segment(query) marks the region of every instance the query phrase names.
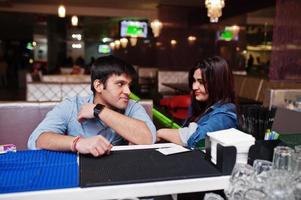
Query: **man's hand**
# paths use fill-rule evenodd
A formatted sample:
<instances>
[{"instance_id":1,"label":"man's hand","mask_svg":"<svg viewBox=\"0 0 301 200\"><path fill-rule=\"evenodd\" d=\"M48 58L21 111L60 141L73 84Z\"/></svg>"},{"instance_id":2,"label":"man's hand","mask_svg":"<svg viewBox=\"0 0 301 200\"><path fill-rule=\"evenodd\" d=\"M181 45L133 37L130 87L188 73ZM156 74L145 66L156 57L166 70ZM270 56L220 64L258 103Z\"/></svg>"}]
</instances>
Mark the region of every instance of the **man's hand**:
<instances>
[{"instance_id":1,"label":"man's hand","mask_svg":"<svg viewBox=\"0 0 301 200\"><path fill-rule=\"evenodd\" d=\"M86 154L91 153L94 157L100 156L105 154L109 154L112 147L112 145L107 139L100 135L96 135L98 136L95 136L87 138L82 138L78 141L76 145L76 149L79 153Z\"/></svg>"},{"instance_id":2,"label":"man's hand","mask_svg":"<svg viewBox=\"0 0 301 200\"><path fill-rule=\"evenodd\" d=\"M79 122L83 122L85 119L89 119L94 118L94 110L93 110L95 106L95 104L89 103L85 104L82 105L78 114L78 120Z\"/></svg>"}]
</instances>

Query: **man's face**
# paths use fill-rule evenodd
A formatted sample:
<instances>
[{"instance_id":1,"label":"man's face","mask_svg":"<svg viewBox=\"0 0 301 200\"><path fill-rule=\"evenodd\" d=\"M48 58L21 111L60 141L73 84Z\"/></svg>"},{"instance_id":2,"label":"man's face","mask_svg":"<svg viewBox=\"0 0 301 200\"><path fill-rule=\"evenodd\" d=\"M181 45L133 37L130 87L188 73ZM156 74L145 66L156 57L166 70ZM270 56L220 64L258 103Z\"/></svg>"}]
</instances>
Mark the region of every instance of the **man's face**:
<instances>
[{"instance_id":1,"label":"man's face","mask_svg":"<svg viewBox=\"0 0 301 200\"><path fill-rule=\"evenodd\" d=\"M129 96L131 92L130 89L130 85L132 81L131 77L125 74L118 75L114 74L108 78L104 87L102 91L101 90L100 98L105 105L111 108L124 109L128 106Z\"/></svg>"}]
</instances>

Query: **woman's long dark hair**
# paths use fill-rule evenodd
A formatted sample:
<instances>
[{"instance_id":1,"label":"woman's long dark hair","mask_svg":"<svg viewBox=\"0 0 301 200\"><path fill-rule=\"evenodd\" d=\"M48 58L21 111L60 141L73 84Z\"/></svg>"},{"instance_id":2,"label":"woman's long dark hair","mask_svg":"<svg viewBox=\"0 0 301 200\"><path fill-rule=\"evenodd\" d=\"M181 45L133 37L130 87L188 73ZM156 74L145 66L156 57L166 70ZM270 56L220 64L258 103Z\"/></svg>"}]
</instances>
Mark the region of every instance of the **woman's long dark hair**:
<instances>
[{"instance_id":1,"label":"woman's long dark hair","mask_svg":"<svg viewBox=\"0 0 301 200\"><path fill-rule=\"evenodd\" d=\"M218 102L223 104L224 103L234 103L235 101L234 85L232 72L227 63L224 59L218 56L208 58L198 62L189 72L189 86L191 91L194 80L193 76L195 71L198 69L200 69L202 73L202 78L204 82L205 89L209 95L208 100L204 102L197 101L193 92L191 95L192 101L192 110L191 117L189 121L194 121L198 119L209 107Z\"/></svg>"}]
</instances>

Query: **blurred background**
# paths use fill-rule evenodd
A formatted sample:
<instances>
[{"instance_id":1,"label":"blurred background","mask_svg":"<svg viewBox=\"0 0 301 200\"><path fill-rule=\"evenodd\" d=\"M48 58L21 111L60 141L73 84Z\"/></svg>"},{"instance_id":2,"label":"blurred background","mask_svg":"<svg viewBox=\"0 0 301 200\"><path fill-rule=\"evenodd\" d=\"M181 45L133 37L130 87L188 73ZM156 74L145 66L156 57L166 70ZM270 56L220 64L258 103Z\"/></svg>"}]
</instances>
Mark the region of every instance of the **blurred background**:
<instances>
[{"instance_id":1,"label":"blurred background","mask_svg":"<svg viewBox=\"0 0 301 200\"><path fill-rule=\"evenodd\" d=\"M160 103L163 98L179 95L189 95L187 80L188 70L200 59L215 55L219 55L226 59L232 68L235 80L235 91L240 104L250 103L263 104L269 106L273 104L281 104L287 106L291 104L298 106L301 86L301 26L299 22L301 18L301 2L297 0L220 0L216 1L206 0L99 0L0 0L0 79L0 101L60 101L66 97L78 94L82 95L90 93L89 84L89 74L91 65L97 57L110 54L120 57L135 66L139 76L133 90L140 98L153 100L155 106L164 106L164 101ZM297 89L297 93L288 96L283 94L280 99L272 96L273 89ZM276 103L273 99L278 99Z\"/></svg>"}]
</instances>

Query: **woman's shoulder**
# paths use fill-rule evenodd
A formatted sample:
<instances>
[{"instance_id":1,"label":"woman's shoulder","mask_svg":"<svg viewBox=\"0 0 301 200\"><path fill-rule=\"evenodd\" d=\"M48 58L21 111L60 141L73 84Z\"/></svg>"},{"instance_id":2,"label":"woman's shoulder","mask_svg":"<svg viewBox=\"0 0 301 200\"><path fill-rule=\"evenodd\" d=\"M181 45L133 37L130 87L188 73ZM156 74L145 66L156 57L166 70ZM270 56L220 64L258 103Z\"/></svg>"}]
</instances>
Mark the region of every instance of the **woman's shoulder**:
<instances>
[{"instance_id":1,"label":"woman's shoulder","mask_svg":"<svg viewBox=\"0 0 301 200\"><path fill-rule=\"evenodd\" d=\"M212 106L213 111L218 112L236 112L236 105L233 103L217 103Z\"/></svg>"}]
</instances>

